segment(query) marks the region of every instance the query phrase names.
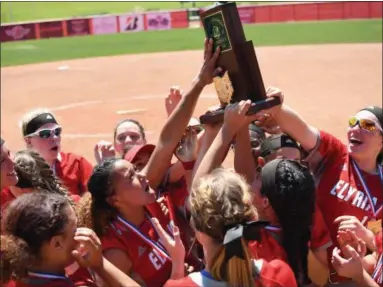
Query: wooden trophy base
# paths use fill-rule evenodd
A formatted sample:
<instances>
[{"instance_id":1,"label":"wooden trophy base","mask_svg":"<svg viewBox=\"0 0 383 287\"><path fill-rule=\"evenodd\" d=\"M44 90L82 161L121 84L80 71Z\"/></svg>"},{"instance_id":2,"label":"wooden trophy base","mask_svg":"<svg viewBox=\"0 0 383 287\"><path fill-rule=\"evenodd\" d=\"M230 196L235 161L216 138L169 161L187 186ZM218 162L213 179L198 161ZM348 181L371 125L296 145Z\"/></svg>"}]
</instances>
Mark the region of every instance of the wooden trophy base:
<instances>
[{"instance_id":1,"label":"wooden trophy base","mask_svg":"<svg viewBox=\"0 0 383 287\"><path fill-rule=\"evenodd\" d=\"M280 104L281 102L279 97L271 97L267 99L253 103L252 103L247 113L247 115L254 115L259 112L266 109L269 109ZM212 125L217 124L224 121L224 113L227 106L214 111L210 111L199 117L201 124L208 124ZM233 103L235 104L231 104L231 105L235 105L239 103Z\"/></svg>"}]
</instances>

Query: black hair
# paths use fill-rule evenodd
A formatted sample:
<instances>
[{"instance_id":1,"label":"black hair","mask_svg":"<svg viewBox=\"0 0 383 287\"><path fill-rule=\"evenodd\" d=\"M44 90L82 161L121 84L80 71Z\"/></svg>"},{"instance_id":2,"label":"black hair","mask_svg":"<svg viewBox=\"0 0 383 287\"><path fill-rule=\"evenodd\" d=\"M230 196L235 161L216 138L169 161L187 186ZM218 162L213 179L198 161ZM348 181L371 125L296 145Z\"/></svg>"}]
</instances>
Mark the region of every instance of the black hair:
<instances>
[{"instance_id":1,"label":"black hair","mask_svg":"<svg viewBox=\"0 0 383 287\"><path fill-rule=\"evenodd\" d=\"M114 194L114 191L112 181L112 174L115 163L120 159L112 158L111 159L107 159L94 167L93 172L89 179L87 187L91 196L85 197L83 201L79 203L78 214L80 224L94 230L99 237L103 236L110 221L116 218L117 209L108 202L108 198Z\"/></svg>"},{"instance_id":2,"label":"black hair","mask_svg":"<svg viewBox=\"0 0 383 287\"><path fill-rule=\"evenodd\" d=\"M296 161L288 160L281 160L277 165L275 177L275 188L261 188L261 194L267 197L278 219L284 235L281 244L285 251L287 256L287 260L295 275L296 279L300 286L310 282L308 275L308 263L307 259L308 253L308 246L311 236L312 219L315 208L315 182L309 170Z\"/></svg>"},{"instance_id":3,"label":"black hair","mask_svg":"<svg viewBox=\"0 0 383 287\"><path fill-rule=\"evenodd\" d=\"M0 138L0 146L2 146L5 142L6 141L2 138Z\"/></svg>"},{"instance_id":4,"label":"black hair","mask_svg":"<svg viewBox=\"0 0 383 287\"><path fill-rule=\"evenodd\" d=\"M136 125L139 129L140 134L143 140L146 141L146 137L144 128L140 122L136 120L132 119L125 119L121 121L115 126L114 132L113 139L116 140L117 130L120 125L126 122L130 122Z\"/></svg>"},{"instance_id":5,"label":"black hair","mask_svg":"<svg viewBox=\"0 0 383 287\"><path fill-rule=\"evenodd\" d=\"M24 194L19 196L6 207L5 215L2 219L3 235L1 235L1 262L0 266L1 280L3 284L11 280L14 276L18 279L26 276L28 268L35 266L37 262L40 258L39 253L43 244L64 230L65 227L68 222L68 217L65 211L66 207L70 206L69 201L64 196L47 192L34 192Z\"/></svg>"}]
</instances>

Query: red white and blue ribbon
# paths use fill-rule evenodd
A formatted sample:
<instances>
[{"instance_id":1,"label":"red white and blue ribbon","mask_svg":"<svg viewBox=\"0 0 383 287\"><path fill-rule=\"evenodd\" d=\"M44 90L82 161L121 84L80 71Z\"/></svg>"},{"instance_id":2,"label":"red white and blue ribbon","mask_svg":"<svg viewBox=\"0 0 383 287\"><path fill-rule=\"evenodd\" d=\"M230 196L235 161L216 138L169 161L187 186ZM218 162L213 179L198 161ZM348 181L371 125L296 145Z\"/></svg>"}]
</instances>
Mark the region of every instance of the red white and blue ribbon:
<instances>
[{"instance_id":1,"label":"red white and blue ribbon","mask_svg":"<svg viewBox=\"0 0 383 287\"><path fill-rule=\"evenodd\" d=\"M383 254L380 254L379 258L378 259L377 264L376 264L374 272L372 273L372 277L376 283L381 284L383 283L382 268L383 268L382 264L383 258Z\"/></svg>"},{"instance_id":2,"label":"red white and blue ribbon","mask_svg":"<svg viewBox=\"0 0 383 287\"><path fill-rule=\"evenodd\" d=\"M361 183L362 183L364 190L368 198L371 208L373 215L376 218L378 214L382 209L383 208L383 204L380 204L379 208L375 209L375 207L374 202L373 202L371 193L361 173L359 168L356 163L352 160L352 163L355 170ZM379 164L378 166L379 174L381 182L382 187L383 185L383 171L381 166Z\"/></svg>"},{"instance_id":3,"label":"red white and blue ribbon","mask_svg":"<svg viewBox=\"0 0 383 287\"><path fill-rule=\"evenodd\" d=\"M167 252L166 249L156 242L151 239L147 236L142 233L138 228L125 219L120 216L117 216L117 219L123 224L130 230L133 232L145 242L157 251L164 257L170 261L171 263L171 258ZM152 226L155 232L156 232L156 230L149 216L146 214L147 219L148 219Z\"/></svg>"},{"instance_id":4,"label":"red white and blue ribbon","mask_svg":"<svg viewBox=\"0 0 383 287\"><path fill-rule=\"evenodd\" d=\"M36 272L30 272L29 270L28 274L29 276L41 278L52 279L69 280L69 278L63 275L59 275L46 273Z\"/></svg>"}]
</instances>

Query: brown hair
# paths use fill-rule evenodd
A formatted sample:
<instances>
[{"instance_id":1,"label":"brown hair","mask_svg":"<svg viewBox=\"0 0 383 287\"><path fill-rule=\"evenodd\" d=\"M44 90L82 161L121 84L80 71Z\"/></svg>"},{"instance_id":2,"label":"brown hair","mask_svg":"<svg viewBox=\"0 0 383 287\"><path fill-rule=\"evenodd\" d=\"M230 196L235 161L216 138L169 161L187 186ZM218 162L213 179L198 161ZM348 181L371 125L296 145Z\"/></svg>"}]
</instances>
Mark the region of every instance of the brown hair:
<instances>
[{"instance_id":1,"label":"brown hair","mask_svg":"<svg viewBox=\"0 0 383 287\"><path fill-rule=\"evenodd\" d=\"M199 180L195 187L193 187L190 197L191 213L191 222L195 229L206 234L215 240L216 243L223 244L226 227L253 220L257 217L256 211L252 204L250 187L242 177L234 172L225 169L219 168ZM226 262L225 257L226 248L224 244L212 262L211 268L212 276L217 280L228 282L230 286L254 286L254 278L252 274L252 264L245 239L241 239L244 257L244 259L233 257Z\"/></svg>"},{"instance_id":2,"label":"brown hair","mask_svg":"<svg viewBox=\"0 0 383 287\"><path fill-rule=\"evenodd\" d=\"M78 204L77 209L78 218L80 226L87 227L94 230L99 237L103 236L110 221L116 218L117 211L116 208L109 203L108 198L114 194L114 191L112 187L111 176L115 164L119 159L112 158L114 159L107 159L95 167L91 176L88 182L88 186L89 193L85 194Z\"/></svg>"},{"instance_id":3,"label":"brown hair","mask_svg":"<svg viewBox=\"0 0 383 287\"><path fill-rule=\"evenodd\" d=\"M73 206L74 204L73 199L69 196L68 191L64 187L59 179L54 173L50 166L44 158L38 153L32 150L22 150L17 152L14 159L15 163L15 169L18 175L19 180L16 186L20 188L27 188L25 187L33 188L38 191L46 191L52 193L57 193L66 197Z\"/></svg>"},{"instance_id":4,"label":"brown hair","mask_svg":"<svg viewBox=\"0 0 383 287\"><path fill-rule=\"evenodd\" d=\"M3 235L1 235L1 259L0 263L1 281L3 284L14 278L17 279L23 278L27 273L27 269L35 265L40 257L39 255L42 245L63 230L68 221L68 218L65 211L66 207L70 206L67 198L61 195L47 192L32 192L20 196L10 203L5 212L5 217L2 218L2 223Z\"/></svg>"}]
</instances>

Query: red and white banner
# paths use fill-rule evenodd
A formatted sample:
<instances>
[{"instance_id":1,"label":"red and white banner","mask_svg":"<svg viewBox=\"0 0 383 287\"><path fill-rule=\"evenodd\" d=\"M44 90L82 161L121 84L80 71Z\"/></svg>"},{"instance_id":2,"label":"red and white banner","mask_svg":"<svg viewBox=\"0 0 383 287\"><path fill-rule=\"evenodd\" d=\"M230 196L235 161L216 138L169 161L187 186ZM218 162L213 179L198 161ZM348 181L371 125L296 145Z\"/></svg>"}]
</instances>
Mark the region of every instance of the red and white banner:
<instances>
[{"instance_id":1,"label":"red and white banner","mask_svg":"<svg viewBox=\"0 0 383 287\"><path fill-rule=\"evenodd\" d=\"M142 14L137 14L131 13L133 14L122 15L117 18L119 18L120 30L119 32L134 32L143 31L144 29L144 18Z\"/></svg>"},{"instance_id":2,"label":"red and white banner","mask_svg":"<svg viewBox=\"0 0 383 287\"><path fill-rule=\"evenodd\" d=\"M254 17L255 19L255 11L254 7L240 7L239 5L238 10L240 17L242 23L244 24L248 24L253 23L255 22Z\"/></svg>"},{"instance_id":3,"label":"red and white banner","mask_svg":"<svg viewBox=\"0 0 383 287\"><path fill-rule=\"evenodd\" d=\"M118 17L116 16L104 16L100 17L94 18L92 20L93 31L93 34L99 35L100 34L110 34L117 33L118 31L118 27L117 23Z\"/></svg>"},{"instance_id":4,"label":"red and white banner","mask_svg":"<svg viewBox=\"0 0 383 287\"><path fill-rule=\"evenodd\" d=\"M88 35L90 34L89 19L70 19L72 20L67 20L67 32L68 36L79 36Z\"/></svg>"},{"instance_id":5,"label":"red and white banner","mask_svg":"<svg viewBox=\"0 0 383 287\"><path fill-rule=\"evenodd\" d=\"M36 39L35 24L21 24L19 25L9 25L1 26L1 42L14 41L23 40Z\"/></svg>"},{"instance_id":6,"label":"red and white banner","mask_svg":"<svg viewBox=\"0 0 383 287\"><path fill-rule=\"evenodd\" d=\"M164 30L171 29L171 17L170 12L150 12L146 14L146 24L147 30Z\"/></svg>"}]
</instances>

